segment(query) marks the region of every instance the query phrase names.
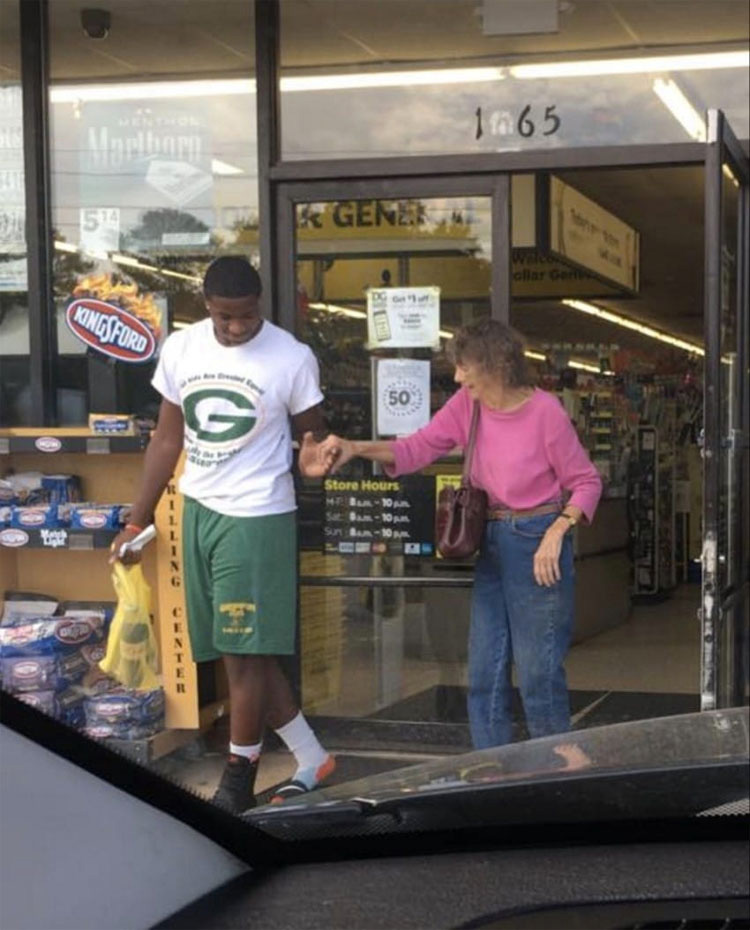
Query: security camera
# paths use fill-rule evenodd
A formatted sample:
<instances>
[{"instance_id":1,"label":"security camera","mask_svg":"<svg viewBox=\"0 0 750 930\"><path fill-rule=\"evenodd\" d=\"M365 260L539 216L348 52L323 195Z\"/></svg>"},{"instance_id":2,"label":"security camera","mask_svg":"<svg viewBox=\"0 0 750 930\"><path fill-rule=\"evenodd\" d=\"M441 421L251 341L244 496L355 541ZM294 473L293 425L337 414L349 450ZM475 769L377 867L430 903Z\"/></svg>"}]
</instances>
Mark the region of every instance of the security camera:
<instances>
[{"instance_id":1,"label":"security camera","mask_svg":"<svg viewBox=\"0 0 750 930\"><path fill-rule=\"evenodd\" d=\"M100 9L82 9L80 15L82 27L85 35L90 39L101 40L106 38L109 34L111 23L111 15L109 11Z\"/></svg>"}]
</instances>

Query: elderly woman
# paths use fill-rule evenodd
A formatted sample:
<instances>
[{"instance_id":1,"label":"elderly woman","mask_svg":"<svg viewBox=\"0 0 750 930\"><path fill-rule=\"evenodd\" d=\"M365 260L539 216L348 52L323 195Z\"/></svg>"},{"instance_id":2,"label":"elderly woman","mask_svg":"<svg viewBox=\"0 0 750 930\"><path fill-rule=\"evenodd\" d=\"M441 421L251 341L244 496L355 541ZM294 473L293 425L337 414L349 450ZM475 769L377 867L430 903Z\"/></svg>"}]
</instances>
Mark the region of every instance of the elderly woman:
<instances>
[{"instance_id":1,"label":"elderly woman","mask_svg":"<svg viewBox=\"0 0 750 930\"><path fill-rule=\"evenodd\" d=\"M474 401L481 404L471 481L487 492L490 508L475 572L469 645L468 710L473 745L480 749L512 741L511 666L514 662L529 734L535 738L569 730L570 714L564 663L574 623L574 565L570 530L581 520L592 520L601 492L601 481L557 397L531 386L521 340L513 330L498 321L485 319L459 330L449 348L460 388L423 428L407 438L390 441L353 441L330 435L318 448L335 472L356 455L382 464L391 476L414 472L458 446L466 446Z\"/></svg>"}]
</instances>

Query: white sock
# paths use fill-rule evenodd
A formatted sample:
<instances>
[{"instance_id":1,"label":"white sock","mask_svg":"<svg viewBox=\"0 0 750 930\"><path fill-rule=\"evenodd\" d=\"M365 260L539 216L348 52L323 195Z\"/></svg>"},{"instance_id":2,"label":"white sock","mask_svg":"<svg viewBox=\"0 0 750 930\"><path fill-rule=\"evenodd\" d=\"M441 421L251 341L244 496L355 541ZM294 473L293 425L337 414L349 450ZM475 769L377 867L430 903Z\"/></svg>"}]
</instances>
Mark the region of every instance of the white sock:
<instances>
[{"instance_id":1,"label":"white sock","mask_svg":"<svg viewBox=\"0 0 750 930\"><path fill-rule=\"evenodd\" d=\"M294 755L300 769L312 768L316 769L325 762L329 754L322 746L301 712L288 723L275 731Z\"/></svg>"},{"instance_id":2,"label":"white sock","mask_svg":"<svg viewBox=\"0 0 750 930\"><path fill-rule=\"evenodd\" d=\"M243 757L253 761L257 760L261 753L262 744L261 743L254 745L239 745L230 741L229 748L230 754Z\"/></svg>"}]
</instances>

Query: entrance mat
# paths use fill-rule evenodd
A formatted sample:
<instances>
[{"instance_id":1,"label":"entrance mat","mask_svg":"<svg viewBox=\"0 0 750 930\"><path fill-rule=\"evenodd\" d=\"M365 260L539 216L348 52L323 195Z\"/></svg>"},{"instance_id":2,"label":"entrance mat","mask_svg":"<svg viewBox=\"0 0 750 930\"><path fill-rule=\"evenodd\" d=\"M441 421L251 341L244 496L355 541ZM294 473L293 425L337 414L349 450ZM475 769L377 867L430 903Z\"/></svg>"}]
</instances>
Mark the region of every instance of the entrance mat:
<instances>
[{"instance_id":1,"label":"entrance mat","mask_svg":"<svg viewBox=\"0 0 750 930\"><path fill-rule=\"evenodd\" d=\"M579 729L627 721L696 712L701 708L698 694L637 692L617 692L573 690L569 692L571 711L574 721L574 729ZM460 686L438 685L384 708L369 717L373 720L457 724L467 724L466 689ZM514 688L512 698L513 717L519 733L524 732L522 706L518 690Z\"/></svg>"},{"instance_id":2,"label":"entrance mat","mask_svg":"<svg viewBox=\"0 0 750 930\"><path fill-rule=\"evenodd\" d=\"M696 694L672 693L618 692L603 693L607 696L580 719L575 728L580 729L630 721L698 712L700 708L700 697Z\"/></svg>"},{"instance_id":3,"label":"entrance mat","mask_svg":"<svg viewBox=\"0 0 750 930\"><path fill-rule=\"evenodd\" d=\"M370 719L398 721L468 724L466 703L466 688L461 686L438 685L382 709L371 715ZM575 715L602 696L602 691L570 691L571 714ZM512 697L512 706L514 719L522 719L522 709L519 691L514 687Z\"/></svg>"}]
</instances>

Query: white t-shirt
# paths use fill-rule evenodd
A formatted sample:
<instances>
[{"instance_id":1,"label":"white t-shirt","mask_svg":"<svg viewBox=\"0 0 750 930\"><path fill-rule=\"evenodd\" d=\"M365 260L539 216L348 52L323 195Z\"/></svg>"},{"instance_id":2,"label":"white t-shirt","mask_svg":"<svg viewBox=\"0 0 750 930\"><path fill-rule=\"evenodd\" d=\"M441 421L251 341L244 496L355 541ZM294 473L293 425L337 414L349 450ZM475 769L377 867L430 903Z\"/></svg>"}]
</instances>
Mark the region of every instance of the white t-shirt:
<instances>
[{"instance_id":1,"label":"white t-shirt","mask_svg":"<svg viewBox=\"0 0 750 930\"><path fill-rule=\"evenodd\" d=\"M170 335L163 345L152 384L168 401L182 408L185 420L185 468L178 487L183 494L220 513L237 516L257 516L289 512L296 507L291 467L292 451L289 418L322 402L317 361L310 349L287 332L265 320L258 334L242 346L221 346L214 334L212 321L208 318Z\"/></svg>"}]
</instances>

